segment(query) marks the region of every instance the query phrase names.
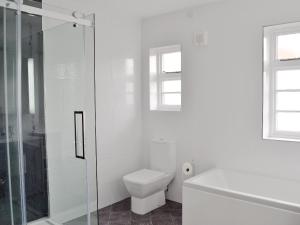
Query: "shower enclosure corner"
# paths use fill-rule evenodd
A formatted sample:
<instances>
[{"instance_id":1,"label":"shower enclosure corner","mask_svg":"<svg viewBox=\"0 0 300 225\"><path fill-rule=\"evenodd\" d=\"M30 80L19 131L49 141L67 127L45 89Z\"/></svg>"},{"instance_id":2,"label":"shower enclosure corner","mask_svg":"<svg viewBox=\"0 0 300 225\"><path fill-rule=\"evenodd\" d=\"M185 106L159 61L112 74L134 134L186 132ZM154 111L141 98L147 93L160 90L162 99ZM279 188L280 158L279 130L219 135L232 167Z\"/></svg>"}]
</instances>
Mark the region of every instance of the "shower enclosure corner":
<instances>
[{"instance_id":1,"label":"shower enclosure corner","mask_svg":"<svg viewBox=\"0 0 300 225\"><path fill-rule=\"evenodd\" d=\"M27 224L42 225L83 225L98 224L98 209L96 133L95 82L94 59L94 15L89 16L75 17L71 13L61 13L61 9L53 11L53 7L45 4L41 0L15 1L0 0L0 154L0 225L23 225Z\"/></svg>"}]
</instances>

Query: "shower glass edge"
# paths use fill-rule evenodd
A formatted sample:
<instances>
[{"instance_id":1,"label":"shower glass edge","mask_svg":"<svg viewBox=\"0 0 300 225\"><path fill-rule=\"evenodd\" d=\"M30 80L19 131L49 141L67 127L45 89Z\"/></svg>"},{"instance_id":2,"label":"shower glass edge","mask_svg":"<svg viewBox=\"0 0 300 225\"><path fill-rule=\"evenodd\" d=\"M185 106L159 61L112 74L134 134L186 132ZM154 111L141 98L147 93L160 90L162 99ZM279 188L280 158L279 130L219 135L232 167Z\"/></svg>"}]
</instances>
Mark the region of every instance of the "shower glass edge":
<instances>
[{"instance_id":1,"label":"shower glass edge","mask_svg":"<svg viewBox=\"0 0 300 225\"><path fill-rule=\"evenodd\" d=\"M5 207L1 209L1 224L22 225L26 223L26 207L24 203L24 186L23 167L22 134L22 125L20 113L21 104L20 97L20 80L21 78L19 70L20 69L19 58L21 53L19 48L20 22L20 14L19 5L17 2L7 1L0 1L0 7L2 16L1 31L2 35L1 40L1 57L2 59L1 66L4 91L2 96L0 95L2 102L1 107L5 109L1 111L1 150L1 159L3 163L5 161L7 174L4 173L2 164L1 179L1 190L0 197L1 203ZM8 196L9 202L9 207L5 205L5 196Z\"/></svg>"}]
</instances>

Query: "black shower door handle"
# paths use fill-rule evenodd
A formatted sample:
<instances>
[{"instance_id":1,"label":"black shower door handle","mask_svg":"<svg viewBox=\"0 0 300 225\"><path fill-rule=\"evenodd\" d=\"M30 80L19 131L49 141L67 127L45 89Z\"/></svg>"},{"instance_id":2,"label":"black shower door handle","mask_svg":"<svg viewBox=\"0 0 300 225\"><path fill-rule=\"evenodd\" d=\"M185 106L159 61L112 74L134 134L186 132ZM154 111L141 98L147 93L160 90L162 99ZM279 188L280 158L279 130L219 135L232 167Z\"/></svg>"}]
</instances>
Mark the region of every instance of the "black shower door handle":
<instances>
[{"instance_id":1,"label":"black shower door handle","mask_svg":"<svg viewBox=\"0 0 300 225\"><path fill-rule=\"evenodd\" d=\"M85 139L84 134L85 136L84 129L84 112L82 111L74 111L74 121L75 139L75 157L81 159L85 159Z\"/></svg>"}]
</instances>

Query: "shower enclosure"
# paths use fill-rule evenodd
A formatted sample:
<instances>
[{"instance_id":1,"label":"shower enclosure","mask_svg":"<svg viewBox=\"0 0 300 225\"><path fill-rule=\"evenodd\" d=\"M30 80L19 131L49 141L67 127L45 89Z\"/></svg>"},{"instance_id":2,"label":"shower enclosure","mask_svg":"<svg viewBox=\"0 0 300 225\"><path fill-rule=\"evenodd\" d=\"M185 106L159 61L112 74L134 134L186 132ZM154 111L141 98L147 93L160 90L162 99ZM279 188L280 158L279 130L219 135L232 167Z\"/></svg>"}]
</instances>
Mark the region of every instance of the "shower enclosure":
<instances>
[{"instance_id":1,"label":"shower enclosure","mask_svg":"<svg viewBox=\"0 0 300 225\"><path fill-rule=\"evenodd\" d=\"M27 224L46 225L83 225L98 224L97 180L96 129L94 50L94 15L87 16L77 13L73 13L44 4L41 0L18 0L14 1L0 0L0 225L23 225Z\"/></svg>"}]
</instances>

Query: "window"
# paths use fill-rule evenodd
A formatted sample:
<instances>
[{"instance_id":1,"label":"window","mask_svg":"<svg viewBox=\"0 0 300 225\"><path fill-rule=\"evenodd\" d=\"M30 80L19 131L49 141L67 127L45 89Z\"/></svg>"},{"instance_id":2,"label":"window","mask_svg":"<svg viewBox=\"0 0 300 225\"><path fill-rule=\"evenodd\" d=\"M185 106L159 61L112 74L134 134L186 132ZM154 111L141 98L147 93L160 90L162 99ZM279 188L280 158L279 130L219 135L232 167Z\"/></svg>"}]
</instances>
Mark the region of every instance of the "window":
<instances>
[{"instance_id":1,"label":"window","mask_svg":"<svg viewBox=\"0 0 300 225\"><path fill-rule=\"evenodd\" d=\"M149 63L150 85L150 110L169 111L181 111L181 77L182 73L181 62L181 48L178 44L174 46L171 46L156 48L150 50Z\"/></svg>"},{"instance_id":2,"label":"window","mask_svg":"<svg viewBox=\"0 0 300 225\"><path fill-rule=\"evenodd\" d=\"M35 103L35 79L34 62L34 58L28 58L28 87L29 105L29 110L30 114L35 114L36 110Z\"/></svg>"},{"instance_id":3,"label":"window","mask_svg":"<svg viewBox=\"0 0 300 225\"><path fill-rule=\"evenodd\" d=\"M264 138L269 139L273 139L295 141L300 141L300 23L289 24L267 27L264 30L264 133Z\"/></svg>"}]
</instances>

